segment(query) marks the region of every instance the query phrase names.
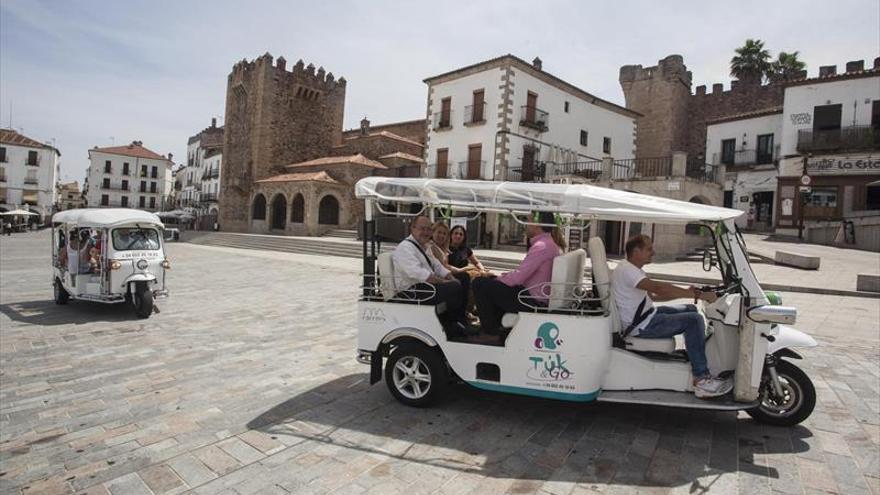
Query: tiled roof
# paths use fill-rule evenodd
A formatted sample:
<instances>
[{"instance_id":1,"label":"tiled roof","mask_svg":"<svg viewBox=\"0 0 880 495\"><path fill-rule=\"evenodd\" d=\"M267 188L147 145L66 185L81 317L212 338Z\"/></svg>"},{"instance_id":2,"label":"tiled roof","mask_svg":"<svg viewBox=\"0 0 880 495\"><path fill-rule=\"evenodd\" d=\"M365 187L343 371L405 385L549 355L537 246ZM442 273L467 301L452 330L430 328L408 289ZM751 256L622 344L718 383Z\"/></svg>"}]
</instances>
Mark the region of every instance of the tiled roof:
<instances>
[{"instance_id":1,"label":"tiled roof","mask_svg":"<svg viewBox=\"0 0 880 495\"><path fill-rule=\"evenodd\" d=\"M122 146L99 148L96 147L88 151L102 152L103 153L127 156L150 159L163 160L167 160L167 157L158 154L144 147L137 141L126 146Z\"/></svg>"},{"instance_id":2,"label":"tiled roof","mask_svg":"<svg viewBox=\"0 0 880 495\"><path fill-rule=\"evenodd\" d=\"M707 121L707 124L714 124L760 117L783 113L783 107L779 106L763 109L727 116L721 117Z\"/></svg>"},{"instance_id":3,"label":"tiled roof","mask_svg":"<svg viewBox=\"0 0 880 495\"><path fill-rule=\"evenodd\" d=\"M296 168L320 165L349 164L365 166L372 168L376 168L383 169L387 168L385 165L367 158L361 154L354 154L356 155L343 156L324 157L290 165L285 166L286 169L292 169Z\"/></svg>"},{"instance_id":4,"label":"tiled roof","mask_svg":"<svg viewBox=\"0 0 880 495\"><path fill-rule=\"evenodd\" d=\"M830 82L841 80L852 79L876 76L880 76L880 68L872 68L859 71L846 72L833 75L824 76L787 81L783 83L785 87L819 83Z\"/></svg>"},{"instance_id":5,"label":"tiled roof","mask_svg":"<svg viewBox=\"0 0 880 495\"><path fill-rule=\"evenodd\" d=\"M398 158L418 163L424 163L424 160L422 158L409 154L401 152L397 152L385 155L379 157L379 159L394 158Z\"/></svg>"},{"instance_id":6,"label":"tiled roof","mask_svg":"<svg viewBox=\"0 0 880 495\"><path fill-rule=\"evenodd\" d=\"M0 131L0 143L35 148L39 148L54 149L60 157L60 152L50 145L38 141L23 135L12 129L1 128Z\"/></svg>"},{"instance_id":7,"label":"tiled roof","mask_svg":"<svg viewBox=\"0 0 880 495\"><path fill-rule=\"evenodd\" d=\"M421 147L425 147L422 143L412 140L391 132L387 131L381 131L379 132L372 132L367 136L358 135L345 138L347 142L348 141L360 139L367 137L382 137L399 141L414 145Z\"/></svg>"},{"instance_id":8,"label":"tiled roof","mask_svg":"<svg viewBox=\"0 0 880 495\"><path fill-rule=\"evenodd\" d=\"M340 183L323 171L318 172L292 173L281 174L264 179L256 181L258 183L286 182L301 182L310 181L332 183L337 184Z\"/></svg>"}]
</instances>

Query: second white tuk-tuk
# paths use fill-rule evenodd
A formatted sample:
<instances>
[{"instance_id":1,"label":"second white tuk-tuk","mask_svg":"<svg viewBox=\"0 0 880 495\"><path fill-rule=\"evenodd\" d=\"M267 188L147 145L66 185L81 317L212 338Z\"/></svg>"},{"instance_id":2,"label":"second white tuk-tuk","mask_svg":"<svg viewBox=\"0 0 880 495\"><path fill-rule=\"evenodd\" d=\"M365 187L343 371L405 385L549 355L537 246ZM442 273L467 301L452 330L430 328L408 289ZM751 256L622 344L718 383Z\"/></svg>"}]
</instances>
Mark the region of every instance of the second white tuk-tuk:
<instances>
[{"instance_id":1,"label":"second white tuk-tuk","mask_svg":"<svg viewBox=\"0 0 880 495\"><path fill-rule=\"evenodd\" d=\"M358 360L371 366L371 384L384 378L393 396L407 405L422 406L432 403L454 377L480 389L571 401L602 401L722 410L744 410L759 421L780 425L795 425L809 416L815 404L815 388L807 375L789 360L802 358L790 347L818 345L811 337L786 325L796 322L796 309L782 306L763 290L750 266L744 242L734 222L740 211L585 185L368 177L357 182L355 195L365 201L363 288L358 305ZM705 401L694 396L691 367L686 353L677 350L674 338L641 338L624 335L610 285L610 273L602 238L591 237L587 252L578 248L555 258L551 282L540 288L550 295L547 307L531 306L531 310L505 315L502 325L510 330L502 345L489 345L446 334L436 314L445 308L424 303L430 295L397 290L390 253L383 253L375 232L374 212L404 215L419 209L429 211L509 214L522 223L530 223L534 212L553 211L563 224L587 226L598 220L647 222L657 224L701 224L711 234L717 259L708 253L704 258L704 269L719 268L723 283L703 289L716 291L717 301L700 306L707 323L706 352L711 373L734 380L733 392L723 397ZM589 256L591 278L583 277Z\"/></svg>"},{"instance_id":2,"label":"second white tuk-tuk","mask_svg":"<svg viewBox=\"0 0 880 495\"><path fill-rule=\"evenodd\" d=\"M162 222L155 214L135 209L86 208L59 212L52 217L52 248L54 297L57 304L66 304L70 298L103 303L116 303L131 302L137 315L146 319L155 311L154 300L168 296L166 285L166 273L171 267L164 251Z\"/></svg>"}]
</instances>

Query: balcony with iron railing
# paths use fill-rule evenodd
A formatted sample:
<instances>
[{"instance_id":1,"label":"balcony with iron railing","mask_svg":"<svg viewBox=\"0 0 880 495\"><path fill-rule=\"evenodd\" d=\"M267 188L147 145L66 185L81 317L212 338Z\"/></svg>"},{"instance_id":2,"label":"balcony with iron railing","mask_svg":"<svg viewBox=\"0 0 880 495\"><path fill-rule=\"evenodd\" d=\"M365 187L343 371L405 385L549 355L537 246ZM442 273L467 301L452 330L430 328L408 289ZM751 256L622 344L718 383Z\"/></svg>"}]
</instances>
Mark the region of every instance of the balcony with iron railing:
<instances>
[{"instance_id":1,"label":"balcony with iron railing","mask_svg":"<svg viewBox=\"0 0 880 495\"><path fill-rule=\"evenodd\" d=\"M33 185L38 185L39 183L39 179L37 178L25 178L23 182L24 184Z\"/></svg>"},{"instance_id":2,"label":"balcony with iron railing","mask_svg":"<svg viewBox=\"0 0 880 495\"><path fill-rule=\"evenodd\" d=\"M720 165L706 163L702 160L695 159L687 161L686 172L686 176L690 178L706 182L715 183L721 178L719 175Z\"/></svg>"},{"instance_id":3,"label":"balcony with iron railing","mask_svg":"<svg viewBox=\"0 0 880 495\"><path fill-rule=\"evenodd\" d=\"M521 109L519 126L527 127L541 132L545 132L549 130L549 113L535 107L527 105L523 105Z\"/></svg>"},{"instance_id":4,"label":"balcony with iron railing","mask_svg":"<svg viewBox=\"0 0 880 495\"><path fill-rule=\"evenodd\" d=\"M440 112L434 113L433 118L433 130L437 131L451 129L452 127L452 117L453 113L451 110L447 112Z\"/></svg>"},{"instance_id":5,"label":"balcony with iron railing","mask_svg":"<svg viewBox=\"0 0 880 495\"><path fill-rule=\"evenodd\" d=\"M713 153L712 165L740 166L767 165L776 163L778 159L780 148L778 144L772 151L751 149L737 150L732 153Z\"/></svg>"},{"instance_id":6,"label":"balcony with iron railing","mask_svg":"<svg viewBox=\"0 0 880 495\"><path fill-rule=\"evenodd\" d=\"M484 177L483 172L486 162L485 160L470 160L466 161L462 161L458 163L458 174L456 178L472 180L492 180L492 177Z\"/></svg>"},{"instance_id":7,"label":"balcony with iron railing","mask_svg":"<svg viewBox=\"0 0 880 495\"><path fill-rule=\"evenodd\" d=\"M25 161L25 165L28 166L32 166L37 167L40 165L41 161L41 157L38 153L36 156L29 156Z\"/></svg>"},{"instance_id":8,"label":"balcony with iron railing","mask_svg":"<svg viewBox=\"0 0 880 495\"><path fill-rule=\"evenodd\" d=\"M218 193L212 193L204 193L200 194L200 200L202 203L213 202L217 202L218 198Z\"/></svg>"},{"instance_id":9,"label":"balcony with iron railing","mask_svg":"<svg viewBox=\"0 0 880 495\"><path fill-rule=\"evenodd\" d=\"M880 128L866 125L842 127L838 129L820 130L798 130L797 152L804 152L862 151L875 150L880 150Z\"/></svg>"},{"instance_id":10,"label":"balcony with iron railing","mask_svg":"<svg viewBox=\"0 0 880 495\"><path fill-rule=\"evenodd\" d=\"M591 161L571 162L558 164L553 167L553 174L557 175L572 176L590 180L600 179L603 171L603 162L600 160L589 160Z\"/></svg>"},{"instance_id":11,"label":"balcony with iron railing","mask_svg":"<svg viewBox=\"0 0 880 495\"><path fill-rule=\"evenodd\" d=\"M128 191L130 191L130 188L127 184L126 186L120 185L108 185L102 184L100 189L107 190Z\"/></svg>"},{"instance_id":12,"label":"balcony with iron railing","mask_svg":"<svg viewBox=\"0 0 880 495\"><path fill-rule=\"evenodd\" d=\"M526 162L516 166L508 168L506 180L514 182L545 182L547 178L547 164L544 162Z\"/></svg>"},{"instance_id":13,"label":"balcony with iron railing","mask_svg":"<svg viewBox=\"0 0 880 495\"><path fill-rule=\"evenodd\" d=\"M202 180L207 180L217 178L219 177L220 173L219 169L207 169L202 176Z\"/></svg>"},{"instance_id":14,"label":"balcony with iron railing","mask_svg":"<svg viewBox=\"0 0 880 495\"><path fill-rule=\"evenodd\" d=\"M486 106L485 101L473 105L465 106L465 116L463 124L466 126L477 125L482 124L486 122L485 116L486 110Z\"/></svg>"},{"instance_id":15,"label":"balcony with iron railing","mask_svg":"<svg viewBox=\"0 0 880 495\"><path fill-rule=\"evenodd\" d=\"M668 157L648 157L619 160L615 160L612 176L613 179L628 179L641 178L668 177L673 175L672 168L672 156Z\"/></svg>"}]
</instances>

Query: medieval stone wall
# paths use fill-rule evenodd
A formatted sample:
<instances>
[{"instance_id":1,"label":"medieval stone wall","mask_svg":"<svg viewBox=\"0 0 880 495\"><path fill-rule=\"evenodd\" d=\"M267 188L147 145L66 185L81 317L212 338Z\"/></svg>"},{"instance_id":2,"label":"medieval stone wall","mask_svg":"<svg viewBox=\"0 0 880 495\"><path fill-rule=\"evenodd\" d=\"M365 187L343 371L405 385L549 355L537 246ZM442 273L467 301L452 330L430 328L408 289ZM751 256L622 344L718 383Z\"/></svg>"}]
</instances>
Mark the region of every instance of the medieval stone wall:
<instances>
[{"instance_id":1,"label":"medieval stone wall","mask_svg":"<svg viewBox=\"0 0 880 495\"><path fill-rule=\"evenodd\" d=\"M427 139L427 134L428 124L426 119L415 120L374 126L370 126L370 132L375 133L385 131L393 133L421 144L425 144ZM360 135L362 129L352 129L343 132L343 140Z\"/></svg>"},{"instance_id":2,"label":"medieval stone wall","mask_svg":"<svg viewBox=\"0 0 880 495\"><path fill-rule=\"evenodd\" d=\"M242 61L236 64L228 77L226 102L224 144L224 169L221 186L221 224L225 230L248 231L248 208L253 189L253 182L283 172L283 166L328 155L333 147L341 143L346 82L344 78L336 80L332 74L299 61L288 71L285 58L280 57L273 64L273 57L267 53L253 61Z\"/></svg>"},{"instance_id":3,"label":"medieval stone wall","mask_svg":"<svg viewBox=\"0 0 880 495\"><path fill-rule=\"evenodd\" d=\"M695 95L691 93L692 76L680 55L671 55L659 61L657 66L644 68L640 65L627 65L620 69L619 81L624 92L627 107L644 115L637 121L636 158L668 156L674 151L688 152L689 159L705 159L706 121L783 105L783 86L776 84L763 85L732 82L730 90L724 92L722 84L714 84L711 93L707 93L706 86L697 86Z\"/></svg>"}]
</instances>

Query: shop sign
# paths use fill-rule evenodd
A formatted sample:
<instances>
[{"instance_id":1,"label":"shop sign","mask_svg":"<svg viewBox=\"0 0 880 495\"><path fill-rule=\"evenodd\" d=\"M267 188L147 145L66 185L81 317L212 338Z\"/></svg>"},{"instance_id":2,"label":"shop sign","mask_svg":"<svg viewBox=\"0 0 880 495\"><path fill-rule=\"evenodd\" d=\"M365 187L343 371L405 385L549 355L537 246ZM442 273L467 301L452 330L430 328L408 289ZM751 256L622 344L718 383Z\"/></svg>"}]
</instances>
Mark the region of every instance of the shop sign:
<instances>
[{"instance_id":1,"label":"shop sign","mask_svg":"<svg viewBox=\"0 0 880 495\"><path fill-rule=\"evenodd\" d=\"M868 156L859 158L843 157L819 157L808 159L806 172L810 175L847 175L880 174L880 157Z\"/></svg>"}]
</instances>

